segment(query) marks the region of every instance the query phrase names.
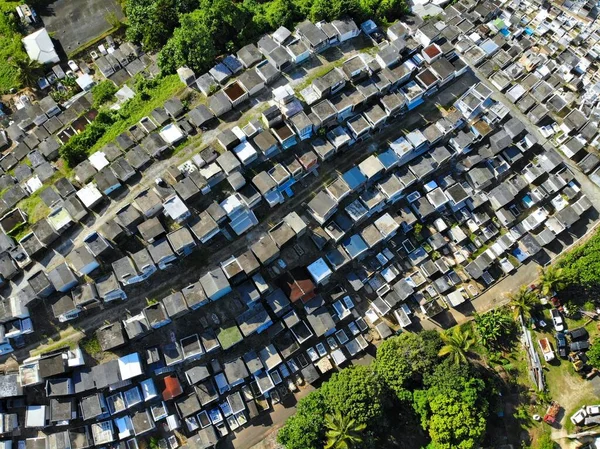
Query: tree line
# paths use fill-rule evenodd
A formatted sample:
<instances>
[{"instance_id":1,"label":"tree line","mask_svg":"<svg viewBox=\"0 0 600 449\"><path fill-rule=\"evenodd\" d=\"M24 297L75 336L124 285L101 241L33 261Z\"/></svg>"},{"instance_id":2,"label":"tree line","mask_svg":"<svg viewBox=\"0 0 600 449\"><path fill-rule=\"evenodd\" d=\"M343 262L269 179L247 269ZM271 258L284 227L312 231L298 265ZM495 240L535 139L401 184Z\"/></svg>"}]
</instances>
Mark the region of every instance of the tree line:
<instances>
[{"instance_id":1,"label":"tree line","mask_svg":"<svg viewBox=\"0 0 600 449\"><path fill-rule=\"evenodd\" d=\"M406 0L272 0L268 1L246 0L237 3L232 0L128 0L125 9L128 20L126 35L129 40L141 44L146 51L159 51L158 64L164 73L173 73L178 67L186 65L199 74L211 68L217 56L233 52L244 45L255 41L265 33L273 31L282 25L292 29L294 24L307 19L316 22L323 20L331 21L343 17L352 17L359 23L370 18L380 23L391 22L409 11Z\"/></svg>"},{"instance_id":2,"label":"tree line","mask_svg":"<svg viewBox=\"0 0 600 449\"><path fill-rule=\"evenodd\" d=\"M386 340L378 347L375 360L369 366L353 366L336 373L318 389L299 401L296 414L289 419L278 433L278 441L288 449L407 447L419 447L429 444L428 448L445 449L456 448L467 449L478 447L485 435L486 423L495 395L496 389L492 374L480 366L470 362L470 347L475 342L469 331L457 327L453 330L441 334L435 331L423 331L419 333L404 333Z\"/></svg>"}]
</instances>

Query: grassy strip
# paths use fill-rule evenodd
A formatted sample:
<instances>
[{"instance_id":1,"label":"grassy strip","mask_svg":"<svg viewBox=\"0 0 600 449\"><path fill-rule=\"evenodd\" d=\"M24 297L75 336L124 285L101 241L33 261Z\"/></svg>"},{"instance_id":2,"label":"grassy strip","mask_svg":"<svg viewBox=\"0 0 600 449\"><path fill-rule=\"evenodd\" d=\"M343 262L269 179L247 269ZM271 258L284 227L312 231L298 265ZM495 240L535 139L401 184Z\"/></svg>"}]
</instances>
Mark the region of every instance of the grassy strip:
<instances>
[{"instance_id":1,"label":"grassy strip","mask_svg":"<svg viewBox=\"0 0 600 449\"><path fill-rule=\"evenodd\" d=\"M122 109L122 118L114 123L100 139L95 144L88 153L91 154L97 151L105 145L115 140L118 136L145 116L149 115L153 109L163 105L165 101L172 97L181 93L186 88L176 74L166 76L160 79L156 87L149 89L147 93L144 97L150 99L146 100L140 95L137 95L126 103Z\"/></svg>"},{"instance_id":2,"label":"grassy strip","mask_svg":"<svg viewBox=\"0 0 600 449\"><path fill-rule=\"evenodd\" d=\"M24 50L21 40L23 36L18 32L17 25L18 17L15 9L21 2L16 2L4 0L0 0L0 94L8 91L13 88L20 88L21 84L19 76L18 70L9 63L10 58L19 59L28 59L27 55Z\"/></svg>"}]
</instances>

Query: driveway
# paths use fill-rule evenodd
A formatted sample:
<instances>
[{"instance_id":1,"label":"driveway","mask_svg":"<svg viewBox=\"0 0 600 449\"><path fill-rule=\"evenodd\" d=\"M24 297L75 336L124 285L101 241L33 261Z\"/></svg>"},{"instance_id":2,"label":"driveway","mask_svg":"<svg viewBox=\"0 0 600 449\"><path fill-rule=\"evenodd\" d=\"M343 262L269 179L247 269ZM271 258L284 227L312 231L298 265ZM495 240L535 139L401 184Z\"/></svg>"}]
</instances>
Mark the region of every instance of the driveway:
<instances>
[{"instance_id":1,"label":"driveway","mask_svg":"<svg viewBox=\"0 0 600 449\"><path fill-rule=\"evenodd\" d=\"M113 16L122 21L124 15L120 5L114 0L57 0L38 10L48 32L53 33L52 37L60 42L62 48L67 55L83 45L96 38L112 28L110 21Z\"/></svg>"}]
</instances>

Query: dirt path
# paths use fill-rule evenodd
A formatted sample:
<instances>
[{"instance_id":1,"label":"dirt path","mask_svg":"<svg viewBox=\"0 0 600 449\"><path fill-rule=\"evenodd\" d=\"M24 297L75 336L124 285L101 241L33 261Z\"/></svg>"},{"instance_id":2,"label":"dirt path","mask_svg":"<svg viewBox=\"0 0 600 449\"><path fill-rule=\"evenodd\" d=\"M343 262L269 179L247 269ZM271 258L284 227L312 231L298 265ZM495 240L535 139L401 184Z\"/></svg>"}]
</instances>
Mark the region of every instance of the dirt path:
<instances>
[{"instance_id":1,"label":"dirt path","mask_svg":"<svg viewBox=\"0 0 600 449\"><path fill-rule=\"evenodd\" d=\"M597 396L592 382L585 381L575 375L567 375L562 377L562 382L558 391L551 391L553 397L563 408L564 414L561 420L561 426L558 428L552 428L551 434L554 441L558 442L563 449L574 449L581 446L579 441L566 438L568 433L565 424L572 414L583 402L588 401ZM569 363L565 361L561 363Z\"/></svg>"}]
</instances>

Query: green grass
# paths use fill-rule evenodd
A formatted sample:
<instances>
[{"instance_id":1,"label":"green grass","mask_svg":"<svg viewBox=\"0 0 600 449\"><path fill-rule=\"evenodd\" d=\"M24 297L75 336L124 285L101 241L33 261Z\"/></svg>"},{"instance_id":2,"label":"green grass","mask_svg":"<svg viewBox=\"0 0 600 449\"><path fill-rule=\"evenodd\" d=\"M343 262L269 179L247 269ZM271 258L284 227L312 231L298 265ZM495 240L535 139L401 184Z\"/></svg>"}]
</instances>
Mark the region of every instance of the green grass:
<instances>
[{"instance_id":1,"label":"green grass","mask_svg":"<svg viewBox=\"0 0 600 449\"><path fill-rule=\"evenodd\" d=\"M346 61L347 57L343 57L333 62L326 64L322 68L317 69L308 77L303 80L303 82L297 85L294 90L298 94L304 89L310 85L316 79L325 75L335 68L337 67L341 67L345 61Z\"/></svg>"},{"instance_id":2,"label":"green grass","mask_svg":"<svg viewBox=\"0 0 600 449\"><path fill-rule=\"evenodd\" d=\"M81 341L80 345L83 351L90 355L99 354L102 350L100 344L97 337L94 335Z\"/></svg>"},{"instance_id":3,"label":"green grass","mask_svg":"<svg viewBox=\"0 0 600 449\"><path fill-rule=\"evenodd\" d=\"M20 88L21 84L17 70L9 64L9 58L26 59L27 55L23 47L21 40L23 36L18 31L16 25L18 18L15 7L23 2L17 1L0 0L0 93L6 92L13 88ZM15 19L9 18L9 15L17 18Z\"/></svg>"},{"instance_id":4,"label":"green grass","mask_svg":"<svg viewBox=\"0 0 600 449\"><path fill-rule=\"evenodd\" d=\"M240 331L237 326L238 325L233 324L229 327L224 327L220 328L217 334L217 337L221 345L223 350L225 350L231 347L242 340L243 338Z\"/></svg>"},{"instance_id":5,"label":"green grass","mask_svg":"<svg viewBox=\"0 0 600 449\"><path fill-rule=\"evenodd\" d=\"M32 224L48 216L50 210L43 202L39 194L43 190L41 189L35 192L29 197L24 199L20 202L18 207L27 214L29 223Z\"/></svg>"},{"instance_id":6,"label":"green grass","mask_svg":"<svg viewBox=\"0 0 600 449\"><path fill-rule=\"evenodd\" d=\"M90 150L89 154L93 153L114 140L123 132L136 123L142 118L150 114L153 109L163 105L165 101L172 97L181 93L185 88L176 74L164 77L160 79L157 86L147 91L150 99L145 101L138 94L128 102L126 107L128 112L126 117L115 122Z\"/></svg>"}]
</instances>

